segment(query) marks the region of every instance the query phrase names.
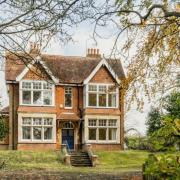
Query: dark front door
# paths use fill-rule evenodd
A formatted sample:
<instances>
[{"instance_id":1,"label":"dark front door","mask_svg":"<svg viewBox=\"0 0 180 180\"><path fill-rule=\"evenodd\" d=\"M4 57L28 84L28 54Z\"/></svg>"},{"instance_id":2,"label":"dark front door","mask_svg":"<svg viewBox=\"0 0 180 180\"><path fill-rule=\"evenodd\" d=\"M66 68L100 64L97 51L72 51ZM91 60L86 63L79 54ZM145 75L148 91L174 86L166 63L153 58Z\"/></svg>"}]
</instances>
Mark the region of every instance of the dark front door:
<instances>
[{"instance_id":1,"label":"dark front door","mask_svg":"<svg viewBox=\"0 0 180 180\"><path fill-rule=\"evenodd\" d=\"M74 148L74 130L72 129L62 129L62 144L67 144L68 145L68 149L73 150Z\"/></svg>"}]
</instances>

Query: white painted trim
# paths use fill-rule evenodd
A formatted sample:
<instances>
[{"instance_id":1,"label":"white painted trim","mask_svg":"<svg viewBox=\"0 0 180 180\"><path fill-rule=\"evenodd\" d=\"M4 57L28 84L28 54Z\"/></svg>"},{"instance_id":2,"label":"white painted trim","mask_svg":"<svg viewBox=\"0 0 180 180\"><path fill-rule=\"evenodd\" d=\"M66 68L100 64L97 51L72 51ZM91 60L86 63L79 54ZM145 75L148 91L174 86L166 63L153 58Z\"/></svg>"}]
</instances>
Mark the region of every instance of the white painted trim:
<instances>
[{"instance_id":1,"label":"white painted trim","mask_svg":"<svg viewBox=\"0 0 180 180\"><path fill-rule=\"evenodd\" d=\"M31 106L39 107L37 106L50 107L54 107L55 105L55 86L56 85L52 84L52 104L50 105L44 105L43 103L43 99L42 99L42 104L34 104L32 103L33 101L33 91L35 91L37 90L33 90L31 87L31 89L27 89L27 91L31 91L31 100L31 104L24 104L22 100L22 91L23 91L22 87L22 83L25 82L32 82L30 83L35 82L39 82L43 83L43 82L47 83L46 81L42 80L43 81L37 80L39 81L33 80L21 80L19 83L19 104L23 106L28 106L33 107ZM41 99L42 97L43 98L43 94L42 95ZM23 90L26 91L26 89Z\"/></svg>"},{"instance_id":2,"label":"white painted trim","mask_svg":"<svg viewBox=\"0 0 180 180\"><path fill-rule=\"evenodd\" d=\"M32 62L32 63L27 65L21 73L16 77L16 81L18 81L18 82L22 80L22 79L26 74L33 66L36 62L39 62L45 70L47 73L52 79L55 83L58 83L59 81L59 79L58 79L54 76L53 75L49 68L46 66L45 62L42 61L40 56L39 56L33 61Z\"/></svg>"},{"instance_id":3,"label":"white painted trim","mask_svg":"<svg viewBox=\"0 0 180 180\"><path fill-rule=\"evenodd\" d=\"M106 66L106 67L109 71L118 84L120 84L120 81L118 77L114 71L110 66L106 60L107 59L102 59L94 69L88 77L84 80L83 84L88 84L88 83L93 77L97 72L103 65Z\"/></svg>"},{"instance_id":4,"label":"white painted trim","mask_svg":"<svg viewBox=\"0 0 180 180\"><path fill-rule=\"evenodd\" d=\"M119 87L116 87L116 93L112 93L112 94L116 94L116 106L110 107L108 105L108 99L109 97L106 92L106 106L99 106L99 93L100 93L98 89L99 89L99 85L102 85L107 86L105 87L116 85L112 83L106 84L108 83L104 84L106 83L90 83L84 86L85 90L84 89L85 97L85 107L88 108L106 109L118 109L119 107ZM97 87L97 91L91 92L95 94L96 94L97 100L97 106L89 106L88 103L89 99L88 94L89 93L92 91L88 91L88 86L91 85L96 85Z\"/></svg>"},{"instance_id":5,"label":"white painted trim","mask_svg":"<svg viewBox=\"0 0 180 180\"><path fill-rule=\"evenodd\" d=\"M73 94L74 88L70 86L66 86L68 87L64 87L64 109L73 109ZM67 107L69 106L65 106L65 105L66 97L65 99L66 91L65 93L66 89L67 88L71 88L71 106Z\"/></svg>"},{"instance_id":6,"label":"white painted trim","mask_svg":"<svg viewBox=\"0 0 180 180\"><path fill-rule=\"evenodd\" d=\"M18 113L18 143L27 143L28 144L28 143L56 143L56 114L48 114L46 113L46 114L43 114L43 113ZM30 140L24 140L22 139L22 119L23 117L31 117L31 118L34 118L34 117L41 117L41 118L53 118L53 124L52 124L53 130L52 130L52 140L44 140L42 139L42 140L33 140L32 136ZM50 127L50 126L47 126L45 125L44 127ZM31 128L31 131L32 131L32 128ZM32 132L31 132L31 135L32 135ZM42 125L43 126L43 125ZM32 127L32 126L31 127Z\"/></svg>"},{"instance_id":7,"label":"white painted trim","mask_svg":"<svg viewBox=\"0 0 180 180\"><path fill-rule=\"evenodd\" d=\"M99 115L85 115L84 118L85 122L84 120L84 140L85 142L83 143L90 143L107 144L119 144L120 142L120 117L118 116L108 115L110 116L106 115L107 116ZM96 131L96 140L91 140L87 139L89 138L89 128L93 128L93 126L89 127L88 124L88 120L91 119L108 119L106 120L112 119L116 119L117 121L117 126L115 127L113 127L118 129L117 130L116 135L117 139L115 140L98 140L98 134ZM99 128L99 127L98 126L94 126L94 128ZM105 126L103 127L106 128L107 128L109 127ZM101 126L100 128L104 128ZM107 131L106 135L107 137L107 133L108 133ZM111 127L108 128L113 128Z\"/></svg>"}]
</instances>

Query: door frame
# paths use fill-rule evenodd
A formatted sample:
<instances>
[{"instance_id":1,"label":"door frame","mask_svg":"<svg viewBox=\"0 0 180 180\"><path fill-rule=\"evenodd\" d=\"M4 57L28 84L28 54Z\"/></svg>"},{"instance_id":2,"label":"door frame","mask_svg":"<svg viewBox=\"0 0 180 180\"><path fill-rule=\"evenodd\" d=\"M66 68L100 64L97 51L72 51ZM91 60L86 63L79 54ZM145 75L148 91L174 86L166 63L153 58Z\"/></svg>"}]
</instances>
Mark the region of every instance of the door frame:
<instances>
[{"instance_id":1,"label":"door frame","mask_svg":"<svg viewBox=\"0 0 180 180\"><path fill-rule=\"evenodd\" d=\"M76 149L75 148L75 131L74 124L71 122L64 122L62 126L61 135L61 142L64 142L62 141L63 139L63 130L69 130L69 129L73 130L73 149L69 149L72 150ZM65 125L65 126L64 127L64 125ZM71 126L68 126L69 125Z\"/></svg>"}]
</instances>

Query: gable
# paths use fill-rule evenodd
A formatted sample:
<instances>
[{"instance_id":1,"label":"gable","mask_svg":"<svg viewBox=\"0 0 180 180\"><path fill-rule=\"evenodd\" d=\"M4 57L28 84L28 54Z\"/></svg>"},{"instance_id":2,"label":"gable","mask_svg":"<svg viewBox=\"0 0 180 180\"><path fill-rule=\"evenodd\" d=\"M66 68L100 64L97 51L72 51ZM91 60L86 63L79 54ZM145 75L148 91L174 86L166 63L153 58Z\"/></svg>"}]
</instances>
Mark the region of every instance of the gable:
<instances>
[{"instance_id":1,"label":"gable","mask_svg":"<svg viewBox=\"0 0 180 180\"><path fill-rule=\"evenodd\" d=\"M97 83L114 83L115 81L114 79L108 70L105 66L102 66L96 73L92 78L90 81L90 82Z\"/></svg>"},{"instance_id":2,"label":"gable","mask_svg":"<svg viewBox=\"0 0 180 180\"><path fill-rule=\"evenodd\" d=\"M51 78L47 73L40 63L36 63L31 67L29 69L22 79L31 80L51 80Z\"/></svg>"}]
</instances>

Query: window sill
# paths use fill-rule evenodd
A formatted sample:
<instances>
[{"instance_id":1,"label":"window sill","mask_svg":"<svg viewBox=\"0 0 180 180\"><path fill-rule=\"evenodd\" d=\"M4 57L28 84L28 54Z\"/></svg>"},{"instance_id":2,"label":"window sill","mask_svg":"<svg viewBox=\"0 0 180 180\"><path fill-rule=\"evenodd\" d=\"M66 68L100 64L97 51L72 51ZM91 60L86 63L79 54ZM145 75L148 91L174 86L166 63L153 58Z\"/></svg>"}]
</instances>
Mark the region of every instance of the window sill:
<instances>
[{"instance_id":1,"label":"window sill","mask_svg":"<svg viewBox=\"0 0 180 180\"><path fill-rule=\"evenodd\" d=\"M18 106L23 106L36 107L55 107L55 105L37 105L25 104L21 104Z\"/></svg>"},{"instance_id":2,"label":"window sill","mask_svg":"<svg viewBox=\"0 0 180 180\"><path fill-rule=\"evenodd\" d=\"M64 109L73 109L73 107L64 107Z\"/></svg>"},{"instance_id":3,"label":"window sill","mask_svg":"<svg viewBox=\"0 0 180 180\"><path fill-rule=\"evenodd\" d=\"M87 109L120 109L117 107L103 107L89 106L84 107Z\"/></svg>"},{"instance_id":4,"label":"window sill","mask_svg":"<svg viewBox=\"0 0 180 180\"><path fill-rule=\"evenodd\" d=\"M103 141L101 141L91 140L93 141L89 140L86 142L88 143L92 144L90 143L97 144L120 144L120 142L116 141L105 141L107 140Z\"/></svg>"},{"instance_id":5,"label":"window sill","mask_svg":"<svg viewBox=\"0 0 180 180\"><path fill-rule=\"evenodd\" d=\"M32 144L52 144L57 143L53 140L42 141L36 140L22 140L18 141L18 143L22 143L23 145L23 143Z\"/></svg>"}]
</instances>

